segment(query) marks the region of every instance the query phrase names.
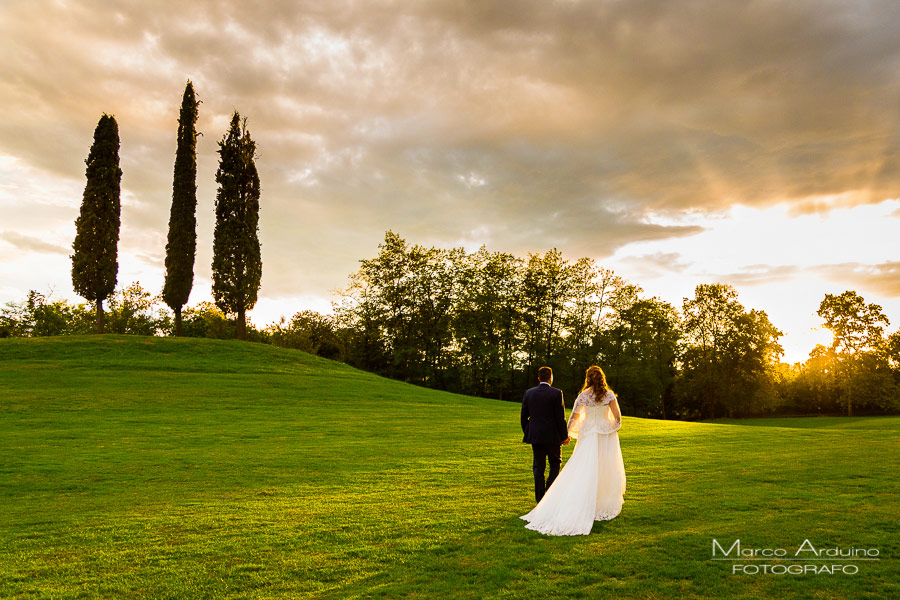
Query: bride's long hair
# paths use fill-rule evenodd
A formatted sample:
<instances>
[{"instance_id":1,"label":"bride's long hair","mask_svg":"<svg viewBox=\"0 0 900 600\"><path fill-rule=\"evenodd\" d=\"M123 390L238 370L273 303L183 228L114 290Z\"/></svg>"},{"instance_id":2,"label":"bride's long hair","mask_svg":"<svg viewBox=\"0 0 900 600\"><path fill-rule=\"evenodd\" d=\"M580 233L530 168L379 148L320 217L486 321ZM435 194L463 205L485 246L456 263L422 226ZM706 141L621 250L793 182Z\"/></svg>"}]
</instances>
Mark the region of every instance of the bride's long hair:
<instances>
[{"instance_id":1,"label":"bride's long hair","mask_svg":"<svg viewBox=\"0 0 900 600\"><path fill-rule=\"evenodd\" d=\"M603 371L599 366L593 365L588 368L586 372L584 384L582 391L589 389L592 389L595 398L600 399L606 392L611 390L606 380L606 377Z\"/></svg>"}]
</instances>

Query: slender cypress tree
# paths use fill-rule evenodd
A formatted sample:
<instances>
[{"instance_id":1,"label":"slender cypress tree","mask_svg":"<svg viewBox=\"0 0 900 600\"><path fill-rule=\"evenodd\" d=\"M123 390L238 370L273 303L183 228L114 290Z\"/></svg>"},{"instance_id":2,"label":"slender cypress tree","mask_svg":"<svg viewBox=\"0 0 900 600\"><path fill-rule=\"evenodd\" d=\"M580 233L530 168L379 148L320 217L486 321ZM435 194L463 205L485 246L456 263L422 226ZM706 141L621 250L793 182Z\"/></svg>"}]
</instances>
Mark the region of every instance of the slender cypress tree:
<instances>
[{"instance_id":1,"label":"slender cypress tree","mask_svg":"<svg viewBox=\"0 0 900 600\"><path fill-rule=\"evenodd\" d=\"M73 243L72 268L72 278L74 291L96 305L97 333L103 333L104 316L102 303L115 289L117 274L117 248L120 226L120 183L122 172L119 166L119 144L118 127L114 116L103 114L94 132L94 139L86 163L86 184L79 216L76 221L76 236Z\"/></svg>"},{"instance_id":2,"label":"slender cypress tree","mask_svg":"<svg viewBox=\"0 0 900 600\"><path fill-rule=\"evenodd\" d=\"M237 314L237 339L246 339L246 312L255 305L261 278L261 253L258 235L258 221L260 184L255 162L255 145L246 128L246 119L242 120L239 113L235 111L228 131L219 143L220 164L215 178L219 186L216 199L216 223L215 227L212 269L213 275L213 296L217 305L223 312Z\"/></svg>"},{"instance_id":3,"label":"slender cypress tree","mask_svg":"<svg viewBox=\"0 0 900 600\"><path fill-rule=\"evenodd\" d=\"M176 155L174 168L173 189L165 263L166 273L163 295L164 302L175 312L176 337L182 335L182 307L187 303L193 283L193 270L196 248L196 148L197 134L195 125L198 117L198 103L190 79L185 86L179 120Z\"/></svg>"}]
</instances>

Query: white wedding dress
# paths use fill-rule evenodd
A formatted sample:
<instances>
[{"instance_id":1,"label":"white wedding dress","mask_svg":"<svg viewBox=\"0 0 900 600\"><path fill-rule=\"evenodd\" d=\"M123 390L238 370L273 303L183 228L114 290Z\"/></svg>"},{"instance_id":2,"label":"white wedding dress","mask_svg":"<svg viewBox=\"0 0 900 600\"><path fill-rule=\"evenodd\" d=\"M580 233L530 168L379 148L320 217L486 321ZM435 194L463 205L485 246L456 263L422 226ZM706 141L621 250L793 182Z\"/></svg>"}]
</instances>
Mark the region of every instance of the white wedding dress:
<instances>
[{"instance_id":1,"label":"white wedding dress","mask_svg":"<svg viewBox=\"0 0 900 600\"><path fill-rule=\"evenodd\" d=\"M521 518L529 523L525 527L549 535L588 535L595 520L611 520L621 512L626 481L623 460L617 433L619 426L612 414L609 404L615 396L609 390L597 401L591 388L581 392L575 402L568 423L569 436L578 440L571 456L537 506L529 513Z\"/></svg>"}]
</instances>

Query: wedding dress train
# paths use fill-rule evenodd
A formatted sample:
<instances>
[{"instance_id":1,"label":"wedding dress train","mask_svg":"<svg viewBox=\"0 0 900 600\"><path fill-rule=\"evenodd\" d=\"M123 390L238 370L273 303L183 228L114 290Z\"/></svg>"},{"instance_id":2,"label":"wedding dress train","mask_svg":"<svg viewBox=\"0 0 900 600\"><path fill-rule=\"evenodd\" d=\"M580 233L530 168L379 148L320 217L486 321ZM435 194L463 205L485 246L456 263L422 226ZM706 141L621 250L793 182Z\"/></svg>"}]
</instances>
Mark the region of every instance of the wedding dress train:
<instances>
[{"instance_id":1,"label":"wedding dress train","mask_svg":"<svg viewBox=\"0 0 900 600\"><path fill-rule=\"evenodd\" d=\"M611 520L621 512L626 481L623 461L617 431L620 425L614 419L609 404L615 396L608 390L598 401L590 388L581 392L576 400L568 422L569 436L578 440L570 458L536 507L521 519L528 521L526 528L550 535L589 535L595 520Z\"/></svg>"}]
</instances>

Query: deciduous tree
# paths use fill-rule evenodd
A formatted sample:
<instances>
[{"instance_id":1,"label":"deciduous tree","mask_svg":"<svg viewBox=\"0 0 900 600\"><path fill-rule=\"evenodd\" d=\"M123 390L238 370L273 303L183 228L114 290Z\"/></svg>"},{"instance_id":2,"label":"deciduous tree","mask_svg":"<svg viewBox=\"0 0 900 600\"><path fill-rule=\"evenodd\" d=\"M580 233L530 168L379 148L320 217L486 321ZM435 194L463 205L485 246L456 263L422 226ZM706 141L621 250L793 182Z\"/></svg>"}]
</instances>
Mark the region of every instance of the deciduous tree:
<instances>
[{"instance_id":1,"label":"deciduous tree","mask_svg":"<svg viewBox=\"0 0 900 600\"><path fill-rule=\"evenodd\" d=\"M765 312L754 310L747 312L737 299L737 292L733 287L723 284L701 284L696 287L694 299L685 299L683 307L686 348L682 357L683 370L679 382L679 394L685 406L696 411L696 415L712 419L725 413L729 416L744 416L773 408L776 400L774 383L777 376L777 364L783 350L778 341L783 334L772 325Z\"/></svg>"},{"instance_id":2,"label":"deciduous tree","mask_svg":"<svg viewBox=\"0 0 900 600\"><path fill-rule=\"evenodd\" d=\"M866 304L865 300L854 291L846 291L839 295L826 294L817 312L833 335L832 351L839 366L837 370L848 416L852 416L855 395L853 381L859 366L864 363L866 354L879 352L884 344L884 328L890 323L878 304Z\"/></svg>"}]
</instances>

